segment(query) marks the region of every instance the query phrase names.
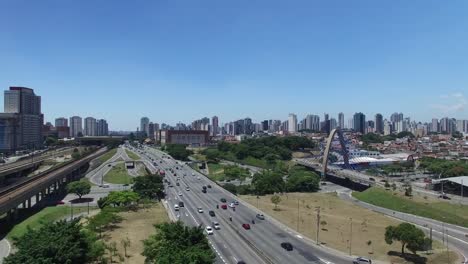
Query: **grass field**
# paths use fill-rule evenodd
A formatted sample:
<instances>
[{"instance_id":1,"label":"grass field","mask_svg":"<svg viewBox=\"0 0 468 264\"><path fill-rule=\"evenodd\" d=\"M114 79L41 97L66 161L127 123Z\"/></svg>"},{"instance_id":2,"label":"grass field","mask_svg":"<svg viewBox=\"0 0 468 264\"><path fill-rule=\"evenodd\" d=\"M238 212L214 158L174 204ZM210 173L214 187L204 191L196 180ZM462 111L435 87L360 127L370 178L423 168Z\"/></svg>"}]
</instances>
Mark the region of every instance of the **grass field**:
<instances>
[{"instance_id":1,"label":"grass field","mask_svg":"<svg viewBox=\"0 0 468 264\"><path fill-rule=\"evenodd\" d=\"M213 180L216 181L222 181L225 179L224 170L224 165L219 164L215 163L208 163L209 173L208 177Z\"/></svg>"},{"instance_id":2,"label":"grass field","mask_svg":"<svg viewBox=\"0 0 468 264\"><path fill-rule=\"evenodd\" d=\"M128 257L124 263L130 263L143 264L145 259L141 254L143 250L143 245L142 241L149 237L150 235L155 233L155 227L152 225L170 221L162 204L158 203L147 209L140 209L137 211L122 212L118 214L123 217L124 220L118 224L116 228L106 234L107 239L106 243L115 242L117 243L118 252L123 256L124 254L124 250L121 243L122 240L128 238L130 241L130 246L127 250Z\"/></svg>"},{"instance_id":3,"label":"grass field","mask_svg":"<svg viewBox=\"0 0 468 264\"><path fill-rule=\"evenodd\" d=\"M468 227L468 205L451 204L447 202L429 198L425 199L421 197L414 197L412 198L404 196L402 193L389 191L377 187L373 187L363 192L353 192L353 196L358 199L365 202L393 210L412 214L462 226Z\"/></svg>"},{"instance_id":4,"label":"grass field","mask_svg":"<svg viewBox=\"0 0 468 264\"><path fill-rule=\"evenodd\" d=\"M99 157L99 160L101 164L105 162L115 155L117 151L117 148L113 148L115 149L112 149L107 152L103 155Z\"/></svg>"},{"instance_id":5,"label":"grass field","mask_svg":"<svg viewBox=\"0 0 468 264\"><path fill-rule=\"evenodd\" d=\"M131 151L127 149L125 149L126 152L129 157L130 158L134 160L139 160L140 158L139 156L132 151Z\"/></svg>"},{"instance_id":6,"label":"grass field","mask_svg":"<svg viewBox=\"0 0 468 264\"><path fill-rule=\"evenodd\" d=\"M19 237L23 235L27 230L27 226L33 229L40 228L44 223L53 222L66 217L71 214L71 210L70 206L65 205L63 206L45 207L44 209L26 219L22 222L14 226L14 228L7 234L7 238L10 239L14 237ZM87 212L87 207L73 207L73 214L75 215L80 213Z\"/></svg>"},{"instance_id":7,"label":"grass field","mask_svg":"<svg viewBox=\"0 0 468 264\"><path fill-rule=\"evenodd\" d=\"M364 209L349 202L339 199L336 194L302 193L288 193L290 194L281 196L282 201L278 205L279 210L275 211L274 206L270 200L272 195L262 196L258 199L254 196L241 196L241 198L247 201L291 228L297 230L304 235L315 240L317 233L317 215L316 208L320 206L320 220L319 241L324 244L340 251L348 253L350 243L352 255L366 256L374 260L379 260L394 263L412 263L395 256L390 256L386 253L393 251L399 252L402 248L398 242L391 245L386 244L384 238L385 228L389 225L398 225L400 222L369 210ZM425 252L418 255L428 258L427 263L431 263L436 264L442 255L446 256L440 243L434 242L435 254L427 255ZM457 258L456 254L452 253L453 264ZM372 241L369 247L368 241ZM352 235L351 232L351 222L352 224Z\"/></svg>"},{"instance_id":8,"label":"grass field","mask_svg":"<svg viewBox=\"0 0 468 264\"><path fill-rule=\"evenodd\" d=\"M132 178L128 173L123 163L119 163L114 166L104 177L104 181L108 183L119 184L129 184L132 182Z\"/></svg>"}]
</instances>

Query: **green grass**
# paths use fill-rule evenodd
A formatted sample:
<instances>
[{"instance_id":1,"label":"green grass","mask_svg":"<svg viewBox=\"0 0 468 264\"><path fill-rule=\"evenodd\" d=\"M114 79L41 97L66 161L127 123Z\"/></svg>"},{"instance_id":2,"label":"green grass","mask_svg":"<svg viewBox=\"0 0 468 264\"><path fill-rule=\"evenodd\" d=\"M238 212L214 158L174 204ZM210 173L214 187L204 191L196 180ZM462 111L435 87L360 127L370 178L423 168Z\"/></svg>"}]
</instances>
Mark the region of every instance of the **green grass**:
<instances>
[{"instance_id":1,"label":"green grass","mask_svg":"<svg viewBox=\"0 0 468 264\"><path fill-rule=\"evenodd\" d=\"M27 226L33 229L37 229L44 225L45 223L57 221L70 215L71 209L69 205L63 206L47 207L35 214L26 219L22 222L14 226L11 230L7 235L8 240L14 237L19 237L23 235L27 232ZM87 212L87 207L73 207L73 214L75 215L83 212ZM95 207L91 208L95 210Z\"/></svg>"},{"instance_id":2,"label":"green grass","mask_svg":"<svg viewBox=\"0 0 468 264\"><path fill-rule=\"evenodd\" d=\"M80 180L80 181L87 182L92 186L97 186L95 184L90 181L89 180L89 179L85 177L81 179Z\"/></svg>"},{"instance_id":3,"label":"green grass","mask_svg":"<svg viewBox=\"0 0 468 264\"><path fill-rule=\"evenodd\" d=\"M100 160L101 164L105 162L115 155L117 151L117 148L113 148L115 149L112 149L107 152L106 153L99 157L99 162Z\"/></svg>"},{"instance_id":4,"label":"green grass","mask_svg":"<svg viewBox=\"0 0 468 264\"><path fill-rule=\"evenodd\" d=\"M116 165L104 176L104 181L108 183L119 184L129 184L132 182L132 178L128 173L123 163L120 163Z\"/></svg>"},{"instance_id":5,"label":"green grass","mask_svg":"<svg viewBox=\"0 0 468 264\"><path fill-rule=\"evenodd\" d=\"M147 176L148 174L147 169L146 171L145 167L140 167L138 171L138 175L141 176Z\"/></svg>"},{"instance_id":6,"label":"green grass","mask_svg":"<svg viewBox=\"0 0 468 264\"><path fill-rule=\"evenodd\" d=\"M206 156L201 154L193 154L192 156L195 160L200 161L206 161Z\"/></svg>"},{"instance_id":7,"label":"green grass","mask_svg":"<svg viewBox=\"0 0 468 264\"><path fill-rule=\"evenodd\" d=\"M139 156L132 151L131 151L127 149L125 150L127 154L129 157L130 158L134 160L139 160L140 158Z\"/></svg>"},{"instance_id":8,"label":"green grass","mask_svg":"<svg viewBox=\"0 0 468 264\"><path fill-rule=\"evenodd\" d=\"M209 173L208 177L213 180L218 181L222 181L225 179L224 170L224 166L220 164L216 163L210 163L212 162L208 163Z\"/></svg>"},{"instance_id":9,"label":"green grass","mask_svg":"<svg viewBox=\"0 0 468 264\"><path fill-rule=\"evenodd\" d=\"M397 194L395 195L391 192L377 187L373 187L363 192L353 192L354 197L362 201L375 205L393 210L416 215L433 219L461 226L468 227L468 206L455 204L451 204L447 202L421 202L415 201Z\"/></svg>"}]
</instances>

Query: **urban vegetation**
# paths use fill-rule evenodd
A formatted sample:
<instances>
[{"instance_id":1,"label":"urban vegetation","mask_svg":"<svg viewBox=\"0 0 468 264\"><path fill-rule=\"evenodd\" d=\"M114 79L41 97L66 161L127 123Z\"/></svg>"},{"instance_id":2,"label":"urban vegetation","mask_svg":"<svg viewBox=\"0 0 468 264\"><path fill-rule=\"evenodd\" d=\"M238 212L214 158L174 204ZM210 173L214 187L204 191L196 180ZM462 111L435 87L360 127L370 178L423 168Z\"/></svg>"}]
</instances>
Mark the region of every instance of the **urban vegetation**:
<instances>
[{"instance_id":1,"label":"urban vegetation","mask_svg":"<svg viewBox=\"0 0 468 264\"><path fill-rule=\"evenodd\" d=\"M75 181L68 184L67 183L66 189L67 187L67 192L70 193L76 194L79 198L81 201L82 196L90 193L91 189L91 185L89 182L83 181Z\"/></svg>"},{"instance_id":2,"label":"urban vegetation","mask_svg":"<svg viewBox=\"0 0 468 264\"><path fill-rule=\"evenodd\" d=\"M160 149L164 151L165 151L171 156L175 159L180 160L186 161L189 160L188 158L193 152L189 150L186 149L186 145L174 144L166 144Z\"/></svg>"},{"instance_id":3,"label":"urban vegetation","mask_svg":"<svg viewBox=\"0 0 468 264\"><path fill-rule=\"evenodd\" d=\"M111 158L116 154L117 150L117 148L114 148L110 150L106 152L106 153L99 157L99 160L101 164L105 162Z\"/></svg>"},{"instance_id":4,"label":"urban vegetation","mask_svg":"<svg viewBox=\"0 0 468 264\"><path fill-rule=\"evenodd\" d=\"M155 199L160 199L164 197L164 187L162 177L158 175L151 174L147 176L139 176L134 178L134 182L132 188L133 191L138 194L140 198Z\"/></svg>"},{"instance_id":5,"label":"urban vegetation","mask_svg":"<svg viewBox=\"0 0 468 264\"><path fill-rule=\"evenodd\" d=\"M133 180L133 178L129 175L124 163L118 163L120 164L115 164L111 170L107 173L105 174L104 179L105 182L116 184L130 184Z\"/></svg>"},{"instance_id":6,"label":"urban vegetation","mask_svg":"<svg viewBox=\"0 0 468 264\"><path fill-rule=\"evenodd\" d=\"M425 235L423 231L419 229L414 225L409 223L402 223L397 226L387 226L385 233L385 240L387 244L391 244L395 241L401 242L401 252L404 256L405 252L405 248L409 249L414 255L418 251L426 250L430 249L432 243L431 239L425 237Z\"/></svg>"},{"instance_id":7,"label":"urban vegetation","mask_svg":"<svg viewBox=\"0 0 468 264\"><path fill-rule=\"evenodd\" d=\"M156 234L143 241L144 245L144 249L143 254L146 258L146 263L188 263L209 264L213 263L216 256L209 244L202 227L192 227L184 226L182 222L179 221L174 223L164 223L155 225L156 230Z\"/></svg>"},{"instance_id":8,"label":"urban vegetation","mask_svg":"<svg viewBox=\"0 0 468 264\"><path fill-rule=\"evenodd\" d=\"M468 162L460 160L461 161L456 161L440 159L427 157L423 157L425 158L420 159L420 167L426 170L431 173L439 175L443 178L450 177L465 175L468 175Z\"/></svg>"},{"instance_id":9,"label":"urban vegetation","mask_svg":"<svg viewBox=\"0 0 468 264\"><path fill-rule=\"evenodd\" d=\"M140 158L139 156L132 151L127 149L125 149L126 153L129 157L131 159L135 160L139 160Z\"/></svg>"}]
</instances>

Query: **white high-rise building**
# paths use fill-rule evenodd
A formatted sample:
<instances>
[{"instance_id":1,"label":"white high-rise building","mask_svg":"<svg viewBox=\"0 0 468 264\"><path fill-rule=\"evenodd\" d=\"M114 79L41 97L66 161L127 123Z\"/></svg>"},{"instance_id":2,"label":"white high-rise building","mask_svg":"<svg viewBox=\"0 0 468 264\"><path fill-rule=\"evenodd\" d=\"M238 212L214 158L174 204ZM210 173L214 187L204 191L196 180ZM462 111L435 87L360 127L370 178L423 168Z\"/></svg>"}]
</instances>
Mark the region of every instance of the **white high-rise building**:
<instances>
[{"instance_id":1,"label":"white high-rise building","mask_svg":"<svg viewBox=\"0 0 468 264\"><path fill-rule=\"evenodd\" d=\"M91 117L86 117L84 120L84 135L87 136L97 136L97 123L95 118Z\"/></svg>"},{"instance_id":2,"label":"white high-rise building","mask_svg":"<svg viewBox=\"0 0 468 264\"><path fill-rule=\"evenodd\" d=\"M295 114L291 113L289 114L288 123L288 132L291 133L296 133L297 131L297 116Z\"/></svg>"},{"instance_id":3,"label":"white high-rise building","mask_svg":"<svg viewBox=\"0 0 468 264\"><path fill-rule=\"evenodd\" d=\"M70 117L70 136L73 137L77 137L78 135L83 133L82 124L82 118L78 116L72 116L74 117Z\"/></svg>"},{"instance_id":4,"label":"white high-rise building","mask_svg":"<svg viewBox=\"0 0 468 264\"><path fill-rule=\"evenodd\" d=\"M140 121L140 132L142 133L146 133L147 137L149 133L149 122L150 122L148 117L142 117Z\"/></svg>"},{"instance_id":5,"label":"white high-rise building","mask_svg":"<svg viewBox=\"0 0 468 264\"><path fill-rule=\"evenodd\" d=\"M392 133L391 122L387 121L389 120L384 120L384 135L390 135Z\"/></svg>"}]
</instances>

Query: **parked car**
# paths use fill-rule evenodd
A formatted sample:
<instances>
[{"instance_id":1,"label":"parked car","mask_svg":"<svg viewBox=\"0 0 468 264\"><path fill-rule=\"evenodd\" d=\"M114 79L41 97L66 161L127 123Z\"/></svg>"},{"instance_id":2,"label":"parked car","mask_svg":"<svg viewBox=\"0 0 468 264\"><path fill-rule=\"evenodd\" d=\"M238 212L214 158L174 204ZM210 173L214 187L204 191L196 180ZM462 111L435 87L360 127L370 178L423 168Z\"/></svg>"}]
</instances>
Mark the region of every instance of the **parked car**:
<instances>
[{"instance_id":1,"label":"parked car","mask_svg":"<svg viewBox=\"0 0 468 264\"><path fill-rule=\"evenodd\" d=\"M372 261L369 259L361 257L357 257L357 258L353 260L353 264L372 264Z\"/></svg>"},{"instance_id":2,"label":"parked car","mask_svg":"<svg viewBox=\"0 0 468 264\"><path fill-rule=\"evenodd\" d=\"M245 223L241 225L243 226L242 227L247 230L251 229L250 228L250 224Z\"/></svg>"},{"instance_id":3,"label":"parked car","mask_svg":"<svg viewBox=\"0 0 468 264\"><path fill-rule=\"evenodd\" d=\"M208 188L212 188L212 187L209 183L207 186Z\"/></svg>"},{"instance_id":4,"label":"parked car","mask_svg":"<svg viewBox=\"0 0 468 264\"><path fill-rule=\"evenodd\" d=\"M288 251L292 251L293 249L293 247L291 243L287 242L282 242L281 245L281 247Z\"/></svg>"}]
</instances>

